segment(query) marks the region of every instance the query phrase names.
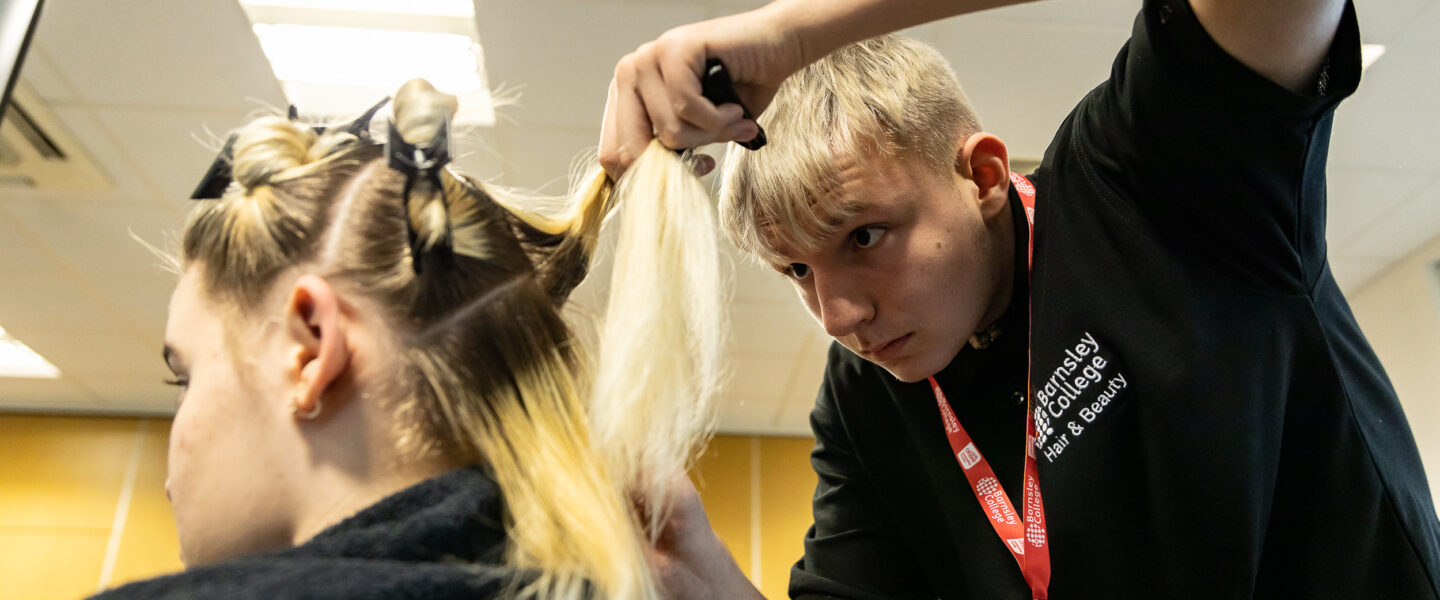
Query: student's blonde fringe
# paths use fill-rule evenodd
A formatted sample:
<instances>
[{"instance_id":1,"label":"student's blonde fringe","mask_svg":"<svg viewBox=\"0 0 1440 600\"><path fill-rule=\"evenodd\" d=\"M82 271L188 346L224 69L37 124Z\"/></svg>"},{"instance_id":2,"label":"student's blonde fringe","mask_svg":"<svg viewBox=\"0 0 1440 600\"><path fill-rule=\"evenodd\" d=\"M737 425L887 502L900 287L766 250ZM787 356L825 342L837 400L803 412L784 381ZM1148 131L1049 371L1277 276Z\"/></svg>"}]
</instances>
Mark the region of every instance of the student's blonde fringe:
<instances>
[{"instance_id":1,"label":"student's blonde fringe","mask_svg":"<svg viewBox=\"0 0 1440 600\"><path fill-rule=\"evenodd\" d=\"M721 224L727 237L742 251L776 267L786 259L775 251L776 241L806 252L814 252L835 230L835 224L853 216L854 206L836 201L842 165L853 161L864 167L864 158L874 154L912 157L940 171L952 171L959 142L982 128L980 122L944 57L937 50L923 43L892 34L874 37L839 49L786 79L759 120L770 141L763 151L752 152L732 143L725 156L719 210Z\"/></svg>"}]
</instances>

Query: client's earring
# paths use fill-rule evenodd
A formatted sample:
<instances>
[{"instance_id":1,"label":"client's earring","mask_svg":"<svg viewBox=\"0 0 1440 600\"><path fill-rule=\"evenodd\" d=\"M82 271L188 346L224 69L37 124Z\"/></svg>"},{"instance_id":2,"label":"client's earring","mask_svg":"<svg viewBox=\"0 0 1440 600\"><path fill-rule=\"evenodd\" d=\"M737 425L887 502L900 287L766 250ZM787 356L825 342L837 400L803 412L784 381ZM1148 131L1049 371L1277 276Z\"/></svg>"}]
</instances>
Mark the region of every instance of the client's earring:
<instances>
[{"instance_id":1,"label":"client's earring","mask_svg":"<svg viewBox=\"0 0 1440 600\"><path fill-rule=\"evenodd\" d=\"M323 409L321 400L317 398L312 409L305 412L301 412L300 407L300 402L297 401L292 404L292 408L295 415L300 418L306 420L313 420L319 416Z\"/></svg>"}]
</instances>

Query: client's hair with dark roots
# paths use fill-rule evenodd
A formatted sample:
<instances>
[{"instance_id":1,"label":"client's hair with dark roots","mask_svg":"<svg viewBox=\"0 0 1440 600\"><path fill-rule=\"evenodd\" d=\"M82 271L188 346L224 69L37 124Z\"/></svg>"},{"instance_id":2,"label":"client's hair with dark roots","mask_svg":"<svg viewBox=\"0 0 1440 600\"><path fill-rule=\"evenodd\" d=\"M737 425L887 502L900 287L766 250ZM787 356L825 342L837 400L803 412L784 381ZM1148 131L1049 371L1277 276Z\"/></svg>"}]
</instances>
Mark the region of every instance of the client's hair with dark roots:
<instances>
[{"instance_id":1,"label":"client's hair with dark roots","mask_svg":"<svg viewBox=\"0 0 1440 600\"><path fill-rule=\"evenodd\" d=\"M708 397L713 393L721 328L713 226L706 193L678 156L655 143L615 188L598 168L574 197L569 215L556 218L524 212L521 199L445 169L439 189L419 178L405 201L406 176L388 167L383 147L338 129L318 133L304 123L268 116L242 127L234 144L233 182L220 199L202 201L183 230L183 269L197 268L207 294L252 315L287 273L300 266L322 276L347 300L390 323L400 382L396 409L407 452L434 453L486 466L505 498L509 564L542 573L522 596L629 598L656 596L643 555L644 530L629 506L632 498L663 498L664 480L687 464L710 428ZM574 287L584 279L604 219L618 196L641 223L624 223L600 353L588 359L560 311ZM445 128L457 109L455 99L416 79L398 91L393 108L396 131L411 145L426 146ZM408 232L418 240L413 253Z\"/></svg>"}]
</instances>

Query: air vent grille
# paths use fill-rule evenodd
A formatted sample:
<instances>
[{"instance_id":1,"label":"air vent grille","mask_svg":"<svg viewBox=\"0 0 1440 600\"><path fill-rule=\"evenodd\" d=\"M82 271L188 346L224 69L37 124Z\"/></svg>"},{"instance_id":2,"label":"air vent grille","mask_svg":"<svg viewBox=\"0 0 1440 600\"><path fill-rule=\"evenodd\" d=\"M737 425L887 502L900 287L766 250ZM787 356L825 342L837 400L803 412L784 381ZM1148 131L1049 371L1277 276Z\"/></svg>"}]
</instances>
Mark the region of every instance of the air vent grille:
<instances>
[{"instance_id":1,"label":"air vent grille","mask_svg":"<svg viewBox=\"0 0 1440 600\"><path fill-rule=\"evenodd\" d=\"M108 179L59 120L28 87L22 83L16 87L0 124L0 187L13 188L17 187L59 191L103 191L112 187Z\"/></svg>"}]
</instances>

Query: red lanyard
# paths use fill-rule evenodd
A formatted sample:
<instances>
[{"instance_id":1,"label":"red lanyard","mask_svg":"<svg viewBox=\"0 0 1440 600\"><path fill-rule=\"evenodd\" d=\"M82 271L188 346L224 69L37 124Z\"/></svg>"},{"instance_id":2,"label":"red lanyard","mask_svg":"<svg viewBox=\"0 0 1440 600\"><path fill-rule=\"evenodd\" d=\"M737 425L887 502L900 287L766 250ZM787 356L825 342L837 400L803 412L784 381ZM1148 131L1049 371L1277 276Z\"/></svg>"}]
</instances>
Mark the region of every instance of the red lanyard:
<instances>
[{"instance_id":1,"label":"red lanyard","mask_svg":"<svg viewBox=\"0 0 1440 600\"><path fill-rule=\"evenodd\" d=\"M1010 550L1031 589L1034 600L1047 600L1050 575L1050 565L1043 504L1041 497L1034 444L1036 429L1031 406L1027 402L1026 435L1023 494L1024 514L1022 522L990 466L953 413L937 381L932 375L929 380L940 410L942 421L951 447L982 508L987 514L997 534ZM1017 173L1011 173L1011 181L1021 198L1029 226L1028 269L1033 269L1035 190L1029 181ZM1027 361L1027 387L1030 368ZM1027 398L1033 399L1033 394L1027 392Z\"/></svg>"}]
</instances>

